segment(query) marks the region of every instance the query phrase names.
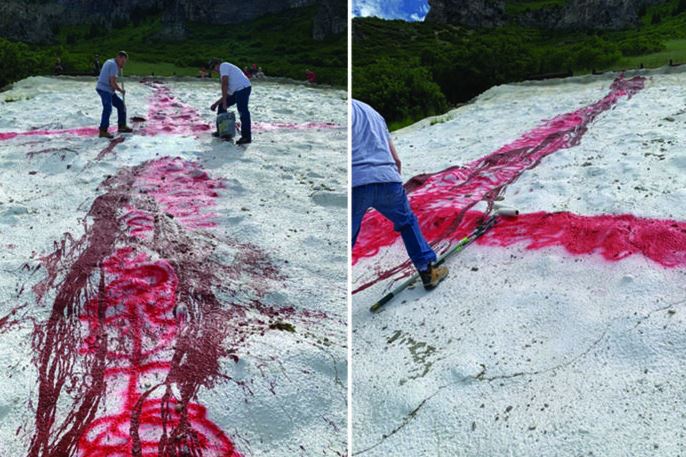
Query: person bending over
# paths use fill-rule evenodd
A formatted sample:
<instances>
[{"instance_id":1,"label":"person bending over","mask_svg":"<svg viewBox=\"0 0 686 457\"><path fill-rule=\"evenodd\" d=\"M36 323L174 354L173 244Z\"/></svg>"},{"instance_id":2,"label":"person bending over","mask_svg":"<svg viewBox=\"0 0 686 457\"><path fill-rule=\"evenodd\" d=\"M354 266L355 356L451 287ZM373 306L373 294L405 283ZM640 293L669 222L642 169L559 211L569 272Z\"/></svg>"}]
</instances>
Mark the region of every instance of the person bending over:
<instances>
[{"instance_id":1,"label":"person bending over","mask_svg":"<svg viewBox=\"0 0 686 457\"><path fill-rule=\"evenodd\" d=\"M221 62L217 59L213 59L212 68L220 74L222 96L210 107L213 112L216 108L218 113L222 113L226 112L229 106L236 105L240 116L241 126L241 137L235 144L246 144L251 143L251 118L249 110L249 100L251 92L251 83L240 68L228 62Z\"/></svg>"},{"instance_id":2,"label":"person bending over","mask_svg":"<svg viewBox=\"0 0 686 457\"><path fill-rule=\"evenodd\" d=\"M352 243L354 247L361 227L362 220L366 212L370 207L375 209L394 224L394 230L400 233L408 254L415 267L419 271L425 290L432 290L449 274L446 266L434 266L437 256L422 234L416 217L412 211L402 183L401 173L401 162L392 141L385 121L381 115L368 105L353 99L352 104Z\"/></svg>"}]
</instances>

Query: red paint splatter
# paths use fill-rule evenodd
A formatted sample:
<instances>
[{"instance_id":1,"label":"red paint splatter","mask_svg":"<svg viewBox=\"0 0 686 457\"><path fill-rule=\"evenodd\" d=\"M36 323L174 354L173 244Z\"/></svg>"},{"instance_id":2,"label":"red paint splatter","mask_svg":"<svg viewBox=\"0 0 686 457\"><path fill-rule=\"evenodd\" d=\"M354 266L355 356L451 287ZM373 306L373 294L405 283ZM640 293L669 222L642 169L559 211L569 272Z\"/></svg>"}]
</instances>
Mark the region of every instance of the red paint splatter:
<instances>
[{"instance_id":1,"label":"red paint splatter","mask_svg":"<svg viewBox=\"0 0 686 457\"><path fill-rule=\"evenodd\" d=\"M504 218L490 231L477 241L480 244L492 246L508 246L519 243L525 244L526 248L533 250L554 246L560 246L573 255L600 255L608 261L618 261L634 255L641 255L667 268L686 266L686 222L658 219L640 218L633 215L613 215L581 216L566 212L550 213L539 212L521 215L516 218Z\"/></svg>"},{"instance_id":2,"label":"red paint splatter","mask_svg":"<svg viewBox=\"0 0 686 457\"><path fill-rule=\"evenodd\" d=\"M274 308L259 302L272 285L284 279L265 253L251 245L217 237L209 232L186 232L214 226L208 211L223 184L206 173L197 164L166 158L121 171L103 184L104 193L93 202L85 235L80 240L65 239L52 255L42 258L49 276L36 288L42 295L53 288L55 297L48 323L37 325L34 340L39 377L39 388L34 433L28 455L32 457L105 456L204 456L239 457L230 439L207 418L207 410L196 401L200 388L211 388L217 381L230 379L221 373L220 364L225 358L236 360L250 337L277 328L273 322L296 315L292 308ZM219 243L232 252L230 264L223 263L213 251Z\"/></svg>"},{"instance_id":3,"label":"red paint splatter","mask_svg":"<svg viewBox=\"0 0 686 457\"><path fill-rule=\"evenodd\" d=\"M103 296L93 297L86 305L80 318L88 330L80 353L98 354L101 339L107 338L109 342L104 380L109 389L108 396L118 400L118 404L108 404L107 414L94 419L84 431L78 445L78 455L88 457L201 455L212 457L239 457L231 442L217 426L207 419L205 407L192 402L184 403L174 398L170 384L164 382L173 368L172 361L182 319L175 317L178 280L171 264L163 259L153 262L146 256L129 247L119 250L103 262L103 271L107 278Z\"/></svg>"},{"instance_id":4,"label":"red paint splatter","mask_svg":"<svg viewBox=\"0 0 686 457\"><path fill-rule=\"evenodd\" d=\"M152 163L141 172L137 180L137 186L141 191L152 196L166 213L171 214L187 229L211 228L217 226L213 220L217 214L207 211L214 206L218 195L217 191L224 187L223 182L211 178L197 163L185 161L179 158L164 158Z\"/></svg>"},{"instance_id":5,"label":"red paint splatter","mask_svg":"<svg viewBox=\"0 0 686 457\"><path fill-rule=\"evenodd\" d=\"M461 167L454 166L433 174L415 176L405 184L411 206L428 241L439 251L446 249L450 242L468 232L468 227L473 226L476 219L467 217L468 211L481 201L491 203L525 171L535 167L547 156L556 152L579 144L589 125L600 114L610 109L623 97L630 97L644 88L645 78L635 77L628 80L621 77L612 83L609 93L597 102L569 113L557 116L523 135L513 142L482 158ZM353 265L362 258L375 256L380 250L395 243L399 237L392 229L392 225L377 212L372 210L366 215L353 252ZM408 261L379 273L378 278L357 288L356 293L402 271L404 276L411 273Z\"/></svg>"},{"instance_id":6,"label":"red paint splatter","mask_svg":"<svg viewBox=\"0 0 686 457\"><path fill-rule=\"evenodd\" d=\"M166 85L155 82L147 82L153 89L148 111L147 121L143 129L143 133L148 135L169 134L191 135L210 130L211 126L202 119L196 109L180 101L173 96L170 89Z\"/></svg>"},{"instance_id":7,"label":"red paint splatter","mask_svg":"<svg viewBox=\"0 0 686 457\"><path fill-rule=\"evenodd\" d=\"M28 307L28 304L24 304L16 307L11 310L8 314L0 318L0 334L4 333L10 330L21 323L23 316L18 316L18 311L19 311Z\"/></svg>"},{"instance_id":8,"label":"red paint splatter","mask_svg":"<svg viewBox=\"0 0 686 457\"><path fill-rule=\"evenodd\" d=\"M106 156L112 153L115 147L125 141L125 137L121 136L111 140L109 144L104 148L100 151L96 157L96 161L102 160Z\"/></svg>"},{"instance_id":9,"label":"red paint splatter","mask_svg":"<svg viewBox=\"0 0 686 457\"><path fill-rule=\"evenodd\" d=\"M23 132L0 132L0 141L12 139L17 137L36 136L72 135L77 136L94 136L99 133L99 129L92 127L80 127L80 128L49 130L40 129Z\"/></svg>"},{"instance_id":10,"label":"red paint splatter","mask_svg":"<svg viewBox=\"0 0 686 457\"><path fill-rule=\"evenodd\" d=\"M137 129L136 133L153 136L162 134L183 135L196 135L211 130L212 126L203 119L195 108L177 99L172 93L170 88L160 81L143 80L140 82L153 88L148 110L148 117L146 121L137 120L136 123L144 125L141 129ZM255 132L266 132L282 130L336 129L341 127L333 122L320 122L314 121L301 123L285 122L254 122L252 127ZM96 136L99 132L98 128L90 127L53 130L38 129L26 132L0 132L0 141L9 140L17 137L32 136L61 136L65 135L86 136ZM115 146L123 141L123 137L119 137L111 142L108 147L102 150L98 156L97 161L113 151ZM236 127L241 127L239 122Z\"/></svg>"}]
</instances>

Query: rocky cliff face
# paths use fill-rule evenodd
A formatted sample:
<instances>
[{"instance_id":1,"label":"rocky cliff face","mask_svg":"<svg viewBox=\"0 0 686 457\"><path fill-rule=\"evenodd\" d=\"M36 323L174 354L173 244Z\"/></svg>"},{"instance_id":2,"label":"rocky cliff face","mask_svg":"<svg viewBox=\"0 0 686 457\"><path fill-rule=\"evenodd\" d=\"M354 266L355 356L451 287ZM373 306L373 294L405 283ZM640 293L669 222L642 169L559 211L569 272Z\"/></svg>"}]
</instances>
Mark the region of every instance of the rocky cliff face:
<instances>
[{"instance_id":1,"label":"rocky cliff face","mask_svg":"<svg viewBox=\"0 0 686 457\"><path fill-rule=\"evenodd\" d=\"M211 24L228 24L245 22L270 13L277 13L288 9L320 5L313 26L313 36L318 39L344 31L347 15L345 0L149 0L121 0L115 1L87 0L0 0L0 36L31 43L48 43L54 36L54 30L60 25L98 24L108 28L118 24L130 22L135 17L147 14L162 14L163 34L170 39L183 39L185 35L185 24L189 21Z\"/></svg>"},{"instance_id":2,"label":"rocky cliff face","mask_svg":"<svg viewBox=\"0 0 686 457\"><path fill-rule=\"evenodd\" d=\"M494 27L501 25L505 22L505 0L429 0L430 9L425 21L440 23L462 25L469 27Z\"/></svg>"},{"instance_id":3,"label":"rocky cliff face","mask_svg":"<svg viewBox=\"0 0 686 457\"><path fill-rule=\"evenodd\" d=\"M313 37L316 40L322 40L331 35L335 35L346 31L348 14L347 7L348 7L347 0L321 0L317 14L314 20Z\"/></svg>"},{"instance_id":4,"label":"rocky cliff face","mask_svg":"<svg viewBox=\"0 0 686 457\"><path fill-rule=\"evenodd\" d=\"M660 2L660 0L572 0L562 7L537 10L524 14L518 18L519 24L563 30L617 30L637 25L640 19L639 14L642 7Z\"/></svg>"},{"instance_id":5,"label":"rocky cliff face","mask_svg":"<svg viewBox=\"0 0 686 457\"><path fill-rule=\"evenodd\" d=\"M636 25L639 20L639 12L642 7L652 4L660 3L661 0L569 0L562 6L552 6L525 13L509 19L505 13L505 0L428 0L431 8L426 20L434 22L461 25L472 27L494 27L510 21L523 25L547 29L566 30L613 30L625 28Z\"/></svg>"}]
</instances>

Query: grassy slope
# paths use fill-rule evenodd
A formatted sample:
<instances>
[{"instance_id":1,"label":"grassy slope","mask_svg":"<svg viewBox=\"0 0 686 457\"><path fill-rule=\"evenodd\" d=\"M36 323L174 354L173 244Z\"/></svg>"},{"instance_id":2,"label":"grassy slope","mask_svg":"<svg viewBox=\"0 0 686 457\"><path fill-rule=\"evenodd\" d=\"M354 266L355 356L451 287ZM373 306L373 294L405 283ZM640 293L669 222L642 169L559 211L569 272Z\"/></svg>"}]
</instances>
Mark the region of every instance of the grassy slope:
<instances>
[{"instance_id":1,"label":"grassy slope","mask_svg":"<svg viewBox=\"0 0 686 457\"><path fill-rule=\"evenodd\" d=\"M228 26L190 24L188 38L179 42L170 42L159 38L161 27L159 17L146 18L136 25L129 25L113 30L107 34L99 35L97 30L88 26L64 27L58 32L57 45L33 47L29 51L39 56L41 73L51 73L55 58L61 56L67 73L90 73L93 57L97 52L103 60L112 56L120 49L126 49L130 56L126 74L149 75L181 75L196 76L200 67L213 57L224 58L242 67L254 63L261 65L268 76L280 76L303 80L305 71L308 67L316 72L320 82L344 86L347 80L347 41L344 33L323 41L314 41L311 36L315 8L302 8L266 16L247 23Z\"/></svg>"},{"instance_id":2,"label":"grassy slope","mask_svg":"<svg viewBox=\"0 0 686 457\"><path fill-rule=\"evenodd\" d=\"M610 66L614 69L631 68L637 68L642 64L648 68L656 68L665 65L671 59L676 63L686 63L686 39L683 38L664 41L664 50L652 53L636 56L624 57L615 65Z\"/></svg>"},{"instance_id":3,"label":"grassy slope","mask_svg":"<svg viewBox=\"0 0 686 457\"><path fill-rule=\"evenodd\" d=\"M444 112L448 107L468 100L494 85L526 79L534 75L572 70L576 74L588 73L592 70L613 70L638 67L641 63L650 68L666 65L670 59L681 63L686 62L686 11L678 12L679 0L671 0L649 8L643 14L640 27L628 30L596 33L578 32L555 32L509 25L496 29L471 30L457 26L382 20L373 18L355 19L353 23L353 96L377 105L395 129L427 116ZM443 102L432 95L433 106L414 107L408 93L420 94L414 99L424 99L424 92L434 93L426 83L422 88L400 76L416 69L427 70L428 83L436 85L444 97ZM558 0L508 2L508 11L524 11L560 4ZM398 86L394 92L385 91L374 82L384 79L387 87Z\"/></svg>"}]
</instances>

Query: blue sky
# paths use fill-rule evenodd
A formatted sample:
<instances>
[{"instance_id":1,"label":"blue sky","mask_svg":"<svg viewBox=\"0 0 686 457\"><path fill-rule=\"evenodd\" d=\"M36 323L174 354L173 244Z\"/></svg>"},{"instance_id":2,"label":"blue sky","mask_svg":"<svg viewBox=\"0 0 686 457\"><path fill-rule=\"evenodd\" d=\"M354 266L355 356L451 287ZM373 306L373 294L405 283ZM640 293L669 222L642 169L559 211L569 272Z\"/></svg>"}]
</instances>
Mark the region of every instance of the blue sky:
<instances>
[{"instance_id":1,"label":"blue sky","mask_svg":"<svg viewBox=\"0 0 686 457\"><path fill-rule=\"evenodd\" d=\"M353 0L353 16L374 16L389 19L402 19L408 21L420 21L424 19L429 9L428 0Z\"/></svg>"}]
</instances>

